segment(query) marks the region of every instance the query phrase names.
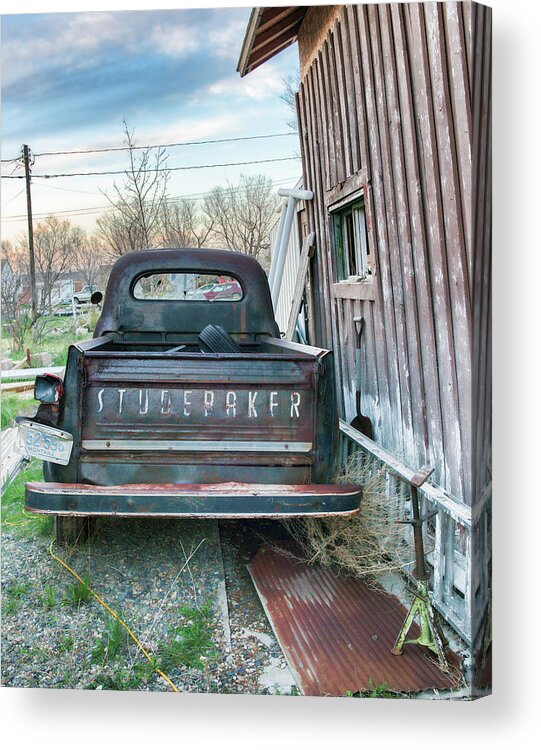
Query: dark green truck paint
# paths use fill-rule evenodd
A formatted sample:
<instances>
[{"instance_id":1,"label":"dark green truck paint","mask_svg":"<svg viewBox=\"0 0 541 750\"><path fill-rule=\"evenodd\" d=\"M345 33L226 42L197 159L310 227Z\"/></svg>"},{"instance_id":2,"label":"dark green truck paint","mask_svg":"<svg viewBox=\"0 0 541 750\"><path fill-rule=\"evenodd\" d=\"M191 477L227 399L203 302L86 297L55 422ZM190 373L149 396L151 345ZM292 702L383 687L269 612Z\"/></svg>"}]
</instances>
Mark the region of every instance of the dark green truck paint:
<instances>
[{"instance_id":1,"label":"dark green truck paint","mask_svg":"<svg viewBox=\"0 0 541 750\"><path fill-rule=\"evenodd\" d=\"M58 406L41 405L38 418L73 435L74 445L68 465L44 462L45 483L28 483L25 508L32 512L71 516L123 515L210 517L274 517L308 515L322 516L355 513L359 507L362 488L333 485L338 428L332 352L281 340L274 317L266 274L256 260L238 253L206 249L175 249L129 253L114 265L93 339L69 347L62 398ZM242 299L136 299L132 293L136 282L151 275L175 278L177 274L228 276L238 281L242 289ZM219 324L237 341L240 353L203 353L198 346L198 335L207 324Z\"/></svg>"}]
</instances>

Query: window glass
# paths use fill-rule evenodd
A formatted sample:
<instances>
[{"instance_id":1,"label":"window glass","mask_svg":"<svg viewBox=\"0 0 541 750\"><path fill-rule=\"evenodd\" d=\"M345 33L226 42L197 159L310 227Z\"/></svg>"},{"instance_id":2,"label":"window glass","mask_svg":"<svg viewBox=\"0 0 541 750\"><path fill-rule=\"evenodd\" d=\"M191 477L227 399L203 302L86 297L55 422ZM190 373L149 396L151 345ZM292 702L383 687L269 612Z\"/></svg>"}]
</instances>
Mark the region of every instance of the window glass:
<instances>
[{"instance_id":1,"label":"window glass","mask_svg":"<svg viewBox=\"0 0 541 750\"><path fill-rule=\"evenodd\" d=\"M140 277L136 282L133 289L133 295L135 299L146 300L204 301L212 302L217 301L236 301L241 299L243 295L240 283L232 277L219 274L180 273L153 273Z\"/></svg>"},{"instance_id":2,"label":"window glass","mask_svg":"<svg viewBox=\"0 0 541 750\"><path fill-rule=\"evenodd\" d=\"M367 238L364 205L362 201L358 201L333 214L336 258L336 264L338 280L357 279L369 278L371 273L371 260Z\"/></svg>"}]
</instances>

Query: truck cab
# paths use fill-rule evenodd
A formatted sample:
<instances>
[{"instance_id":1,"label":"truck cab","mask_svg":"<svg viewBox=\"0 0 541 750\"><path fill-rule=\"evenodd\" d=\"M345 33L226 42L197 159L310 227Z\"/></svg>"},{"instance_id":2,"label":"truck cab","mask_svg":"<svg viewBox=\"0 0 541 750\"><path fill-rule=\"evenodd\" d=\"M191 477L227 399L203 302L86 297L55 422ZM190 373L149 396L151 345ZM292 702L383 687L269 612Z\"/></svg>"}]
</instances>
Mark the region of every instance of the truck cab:
<instances>
[{"instance_id":1,"label":"truck cab","mask_svg":"<svg viewBox=\"0 0 541 750\"><path fill-rule=\"evenodd\" d=\"M43 375L36 380L35 397L42 402L33 420L19 420L19 446L23 452L43 458L45 481L27 483L25 506L29 512L55 515L58 537L71 520L105 516L132 516L239 518L348 515L359 511L361 487L334 483L338 426L332 352L283 340L275 320L266 274L256 259L234 252L209 249L170 249L129 253L113 266L93 339L70 346L63 380ZM210 284L229 286L232 293L206 296L197 292Z\"/></svg>"}]
</instances>

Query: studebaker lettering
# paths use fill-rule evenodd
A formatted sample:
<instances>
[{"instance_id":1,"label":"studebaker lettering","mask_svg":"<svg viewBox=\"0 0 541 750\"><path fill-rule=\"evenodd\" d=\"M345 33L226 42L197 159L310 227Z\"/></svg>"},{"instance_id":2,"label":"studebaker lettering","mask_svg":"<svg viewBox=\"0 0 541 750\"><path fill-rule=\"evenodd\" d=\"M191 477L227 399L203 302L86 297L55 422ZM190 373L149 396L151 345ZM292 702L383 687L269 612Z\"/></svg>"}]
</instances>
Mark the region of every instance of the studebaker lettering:
<instances>
[{"instance_id":1,"label":"studebaker lettering","mask_svg":"<svg viewBox=\"0 0 541 750\"><path fill-rule=\"evenodd\" d=\"M289 419L299 419L301 415L301 394L296 391L287 392L281 391L221 391L194 389L189 390L102 388L97 391L97 407L94 411L96 415L109 414L114 410L119 417L131 405L135 404L139 414L167 417L201 417L205 418L220 416L235 418L245 416L250 419L264 419L268 417L274 418L289 412Z\"/></svg>"}]
</instances>

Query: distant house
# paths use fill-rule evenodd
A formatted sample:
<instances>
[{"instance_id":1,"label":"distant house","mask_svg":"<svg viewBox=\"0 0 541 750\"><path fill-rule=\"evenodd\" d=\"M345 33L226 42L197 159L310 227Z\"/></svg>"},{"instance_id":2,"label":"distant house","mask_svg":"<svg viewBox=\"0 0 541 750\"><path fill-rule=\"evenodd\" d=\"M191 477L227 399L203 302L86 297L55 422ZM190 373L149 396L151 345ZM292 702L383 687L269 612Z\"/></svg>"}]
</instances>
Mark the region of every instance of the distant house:
<instances>
[{"instance_id":1,"label":"distant house","mask_svg":"<svg viewBox=\"0 0 541 750\"><path fill-rule=\"evenodd\" d=\"M52 285L50 298L51 306L68 303L77 292L82 290L88 283L88 279L82 272L75 270L62 272ZM44 299L44 292L45 282L41 273L36 271L36 290L39 308L46 312L49 305L49 299ZM93 280L95 285L101 290L105 290L112 266L112 264L102 264ZM26 274L20 274L21 288L20 304L30 304L31 296L30 276ZM6 258L2 258L2 281L15 274Z\"/></svg>"},{"instance_id":2,"label":"distant house","mask_svg":"<svg viewBox=\"0 0 541 750\"><path fill-rule=\"evenodd\" d=\"M2 290L2 295L3 317L7 315L14 315L17 305L26 303L29 298L29 290L26 289L23 281L19 279L17 274L9 260L3 253L0 257L0 286Z\"/></svg>"},{"instance_id":3,"label":"distant house","mask_svg":"<svg viewBox=\"0 0 541 750\"><path fill-rule=\"evenodd\" d=\"M50 302L52 307L70 299L74 289L74 284L71 273L67 273L62 274L55 281L50 290ZM40 311L47 311L49 303L49 297L45 298L46 291L45 290L46 284L39 270L36 274L36 282L37 306ZM30 274L20 274L23 293L21 300L21 304L30 304L31 300L31 287Z\"/></svg>"},{"instance_id":4,"label":"distant house","mask_svg":"<svg viewBox=\"0 0 541 750\"><path fill-rule=\"evenodd\" d=\"M9 261L10 260L2 255L0 257L0 281L8 280L11 275L13 274L13 270Z\"/></svg>"},{"instance_id":5,"label":"distant house","mask_svg":"<svg viewBox=\"0 0 541 750\"><path fill-rule=\"evenodd\" d=\"M435 604L468 643L474 643L488 602L491 394L490 331L490 204L491 9L470 2L410 3L253 8L237 67L243 77L296 41L299 49L300 81L297 104L304 187L315 195L306 205L306 232L316 232L316 249L309 268L308 341L334 350L343 427L356 416L356 348L361 348L361 411L371 420L374 444L395 461L400 458L415 470L428 463L436 468L431 481L438 490L433 590ZM359 319L365 322L361 341L358 337Z\"/></svg>"}]
</instances>

